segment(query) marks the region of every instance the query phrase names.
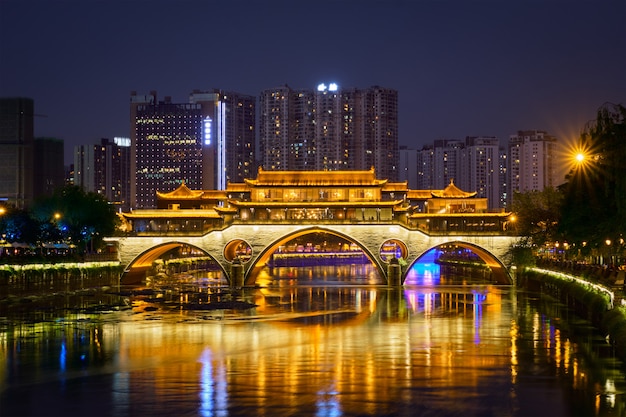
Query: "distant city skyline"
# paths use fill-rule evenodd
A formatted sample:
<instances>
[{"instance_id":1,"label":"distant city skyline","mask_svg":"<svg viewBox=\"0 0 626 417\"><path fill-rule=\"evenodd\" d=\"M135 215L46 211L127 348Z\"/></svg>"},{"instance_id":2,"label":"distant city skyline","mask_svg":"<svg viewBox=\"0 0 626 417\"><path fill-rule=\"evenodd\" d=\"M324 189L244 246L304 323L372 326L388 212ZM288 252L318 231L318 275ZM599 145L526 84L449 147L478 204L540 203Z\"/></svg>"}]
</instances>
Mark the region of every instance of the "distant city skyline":
<instances>
[{"instance_id":1,"label":"distant city skyline","mask_svg":"<svg viewBox=\"0 0 626 417\"><path fill-rule=\"evenodd\" d=\"M622 103L626 102L626 3L621 0L525 2L399 1L320 1L314 9L283 1L247 2L151 1L149 9L143 1L75 1L3 0L0 5L0 97L29 97L35 101L35 135L64 139L66 164L71 162L73 146L97 143L101 138L130 137L129 92L157 90L182 103L193 90L224 89L258 97L263 90L287 84L294 88L314 88L319 83L335 82L345 88L365 88L376 85L398 90L399 144L416 149L437 139L463 139L468 136L497 136L502 142L520 130L546 130L560 141L573 141L605 102Z\"/></svg>"}]
</instances>

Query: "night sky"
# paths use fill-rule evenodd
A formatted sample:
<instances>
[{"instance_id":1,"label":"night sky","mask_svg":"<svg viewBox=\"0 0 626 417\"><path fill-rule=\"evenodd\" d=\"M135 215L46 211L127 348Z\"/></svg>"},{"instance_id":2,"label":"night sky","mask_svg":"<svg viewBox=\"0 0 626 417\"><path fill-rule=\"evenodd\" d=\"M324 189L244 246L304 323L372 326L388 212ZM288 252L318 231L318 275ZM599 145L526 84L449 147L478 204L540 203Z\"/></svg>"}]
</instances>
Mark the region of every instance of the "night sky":
<instances>
[{"instance_id":1,"label":"night sky","mask_svg":"<svg viewBox=\"0 0 626 417\"><path fill-rule=\"evenodd\" d=\"M170 95L175 102L187 102L191 90L219 88L257 96L262 90L286 84L296 88L314 88L320 82L336 82L343 87L365 88L374 85L398 89L400 144L416 148L440 138L462 139L470 135L497 135L502 143L519 130L543 129L563 140L576 138L603 102L626 103L626 0L448 1L393 0L381 1L156 1L140 0L114 1L0 0L0 97L26 96L35 99L35 135L64 138L68 164L75 145L97 143L101 137L129 136L129 92L144 94L157 89L159 99Z\"/></svg>"}]
</instances>

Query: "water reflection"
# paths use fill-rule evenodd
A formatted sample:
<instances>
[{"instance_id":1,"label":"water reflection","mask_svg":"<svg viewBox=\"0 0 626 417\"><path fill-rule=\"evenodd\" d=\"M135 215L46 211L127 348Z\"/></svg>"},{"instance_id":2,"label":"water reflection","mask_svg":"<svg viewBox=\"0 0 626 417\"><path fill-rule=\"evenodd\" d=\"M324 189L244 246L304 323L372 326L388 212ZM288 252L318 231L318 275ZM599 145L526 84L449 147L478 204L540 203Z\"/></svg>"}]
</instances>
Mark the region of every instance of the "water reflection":
<instances>
[{"instance_id":1,"label":"water reflection","mask_svg":"<svg viewBox=\"0 0 626 417\"><path fill-rule=\"evenodd\" d=\"M188 310L156 299L131 299L131 309L103 314L82 314L60 309L53 320L37 321L7 317L0 326L0 415L199 415L203 416L280 415L330 416L351 415L519 416L534 415L623 415L625 380L617 365L604 356L601 361L584 342L595 337L591 328L576 323L576 340L563 315L555 310L548 314L539 299L503 287L481 286L410 286L403 289L354 285L349 287L313 285L242 290L230 296L255 304L254 309L214 312ZM178 294L163 294L176 302Z\"/></svg>"}]
</instances>

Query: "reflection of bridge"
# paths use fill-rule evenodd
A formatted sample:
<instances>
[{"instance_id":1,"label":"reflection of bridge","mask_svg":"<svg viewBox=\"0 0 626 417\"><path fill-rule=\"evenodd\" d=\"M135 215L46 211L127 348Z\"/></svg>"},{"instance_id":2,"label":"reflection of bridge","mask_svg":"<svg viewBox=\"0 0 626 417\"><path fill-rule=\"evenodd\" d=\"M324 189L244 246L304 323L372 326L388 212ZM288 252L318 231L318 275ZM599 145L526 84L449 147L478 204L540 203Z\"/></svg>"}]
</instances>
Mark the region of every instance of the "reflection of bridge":
<instances>
[{"instance_id":1,"label":"reflection of bridge","mask_svg":"<svg viewBox=\"0 0 626 417\"><path fill-rule=\"evenodd\" d=\"M244 285L255 285L256 274L269 260L272 253L292 239L309 234L322 232L341 237L357 245L377 268L381 276L389 283L388 264L381 256L381 249L384 243L390 240L396 241L402 247L403 257L409 267L431 249L440 245L453 243L458 246L472 250L493 270L493 279L502 284L511 284L512 280L503 261L504 257L510 246L517 241L517 237L505 235L486 234L456 235L452 236L436 235L429 235L419 230L412 230L400 224L325 224L321 225L283 224L235 224L220 230L214 230L202 236L141 236L114 238L108 239L117 243L120 260L126 266L128 272L142 272L149 268L153 261L172 249L186 245L198 248L214 259L232 284L232 257L228 255L234 242L245 242L251 248L250 259L243 264ZM403 268L401 278L402 283L407 269Z\"/></svg>"}]
</instances>

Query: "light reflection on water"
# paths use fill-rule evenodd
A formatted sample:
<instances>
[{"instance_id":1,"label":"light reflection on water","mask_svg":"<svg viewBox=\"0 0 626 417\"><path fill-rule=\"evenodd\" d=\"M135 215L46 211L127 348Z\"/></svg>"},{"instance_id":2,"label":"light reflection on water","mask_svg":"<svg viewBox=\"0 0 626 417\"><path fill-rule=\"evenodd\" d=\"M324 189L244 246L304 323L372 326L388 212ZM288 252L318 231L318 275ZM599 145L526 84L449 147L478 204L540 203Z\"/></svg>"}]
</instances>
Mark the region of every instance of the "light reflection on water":
<instances>
[{"instance_id":1,"label":"light reflection on water","mask_svg":"<svg viewBox=\"0 0 626 417\"><path fill-rule=\"evenodd\" d=\"M587 343L595 337L590 327L563 317L553 305L544 306L535 298L509 288L484 285L437 285L437 280L452 282L450 277L421 276L422 284L397 289L378 286L319 285L285 286L241 290L231 296L257 305L248 311L192 311L180 309L177 294L165 295L165 300L146 298L134 302L129 310L90 315L58 309L44 321L10 318L0 324L0 415L67 415L163 416L169 415L236 416L255 415L270 416L417 415L440 416L515 416L624 415L624 378L605 347ZM301 272L291 270L289 280Z\"/></svg>"}]
</instances>

